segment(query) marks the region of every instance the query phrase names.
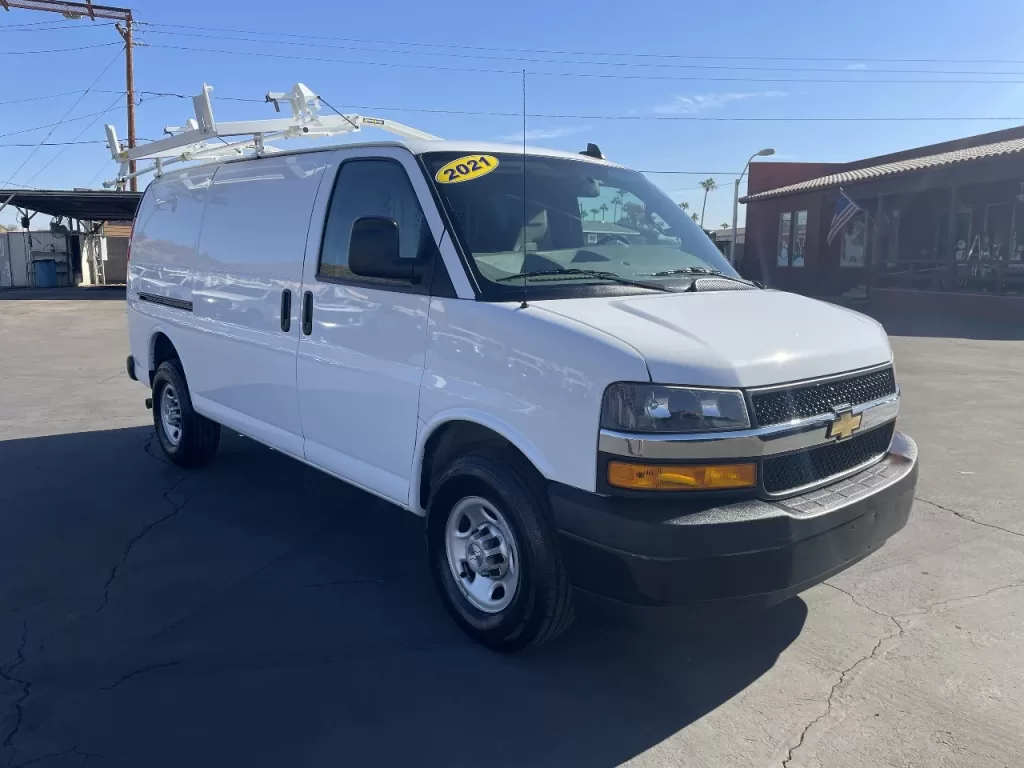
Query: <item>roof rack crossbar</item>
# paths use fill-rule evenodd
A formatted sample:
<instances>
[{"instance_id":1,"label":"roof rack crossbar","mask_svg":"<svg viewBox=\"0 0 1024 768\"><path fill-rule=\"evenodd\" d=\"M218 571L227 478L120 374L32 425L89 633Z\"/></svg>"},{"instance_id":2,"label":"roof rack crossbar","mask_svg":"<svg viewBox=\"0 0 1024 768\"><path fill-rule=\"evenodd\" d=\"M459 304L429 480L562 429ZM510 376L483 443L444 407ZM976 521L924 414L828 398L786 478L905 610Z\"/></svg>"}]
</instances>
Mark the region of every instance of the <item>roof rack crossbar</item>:
<instances>
[{"instance_id":1,"label":"roof rack crossbar","mask_svg":"<svg viewBox=\"0 0 1024 768\"><path fill-rule=\"evenodd\" d=\"M302 83L296 83L290 92L267 92L266 102L274 105L275 112L281 112L281 104L286 101L291 109L291 117L229 122L216 122L211 101L212 86L204 84L202 92L193 98L195 117L188 119L183 127L166 127L164 138L131 148L122 148L113 125L105 125L107 143L113 159L121 164L116 178L102 183L105 188L115 187L122 189L129 179L153 173L159 177L167 166L175 163L200 160L213 161L252 154L257 156L279 150L270 143L295 138L321 138L360 131L363 126L371 126L405 138L437 140L436 136L391 120L355 114L341 115L320 115L320 98ZM130 162L152 160L153 164L130 173ZM248 137L230 143L226 138Z\"/></svg>"}]
</instances>

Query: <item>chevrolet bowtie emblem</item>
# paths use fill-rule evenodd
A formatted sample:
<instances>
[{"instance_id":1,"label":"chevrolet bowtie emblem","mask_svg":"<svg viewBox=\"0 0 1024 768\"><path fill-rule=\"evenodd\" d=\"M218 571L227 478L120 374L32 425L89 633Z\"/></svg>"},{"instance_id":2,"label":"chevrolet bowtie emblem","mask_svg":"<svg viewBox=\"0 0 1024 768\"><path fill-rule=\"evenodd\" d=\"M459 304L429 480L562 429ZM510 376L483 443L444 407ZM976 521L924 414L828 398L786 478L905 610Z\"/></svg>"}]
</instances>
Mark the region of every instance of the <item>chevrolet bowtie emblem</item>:
<instances>
[{"instance_id":1,"label":"chevrolet bowtie emblem","mask_svg":"<svg viewBox=\"0 0 1024 768\"><path fill-rule=\"evenodd\" d=\"M840 440L846 439L850 437L860 428L862 420L862 415L858 414L854 415L850 409L836 413L836 418L832 423L829 430L828 437Z\"/></svg>"}]
</instances>

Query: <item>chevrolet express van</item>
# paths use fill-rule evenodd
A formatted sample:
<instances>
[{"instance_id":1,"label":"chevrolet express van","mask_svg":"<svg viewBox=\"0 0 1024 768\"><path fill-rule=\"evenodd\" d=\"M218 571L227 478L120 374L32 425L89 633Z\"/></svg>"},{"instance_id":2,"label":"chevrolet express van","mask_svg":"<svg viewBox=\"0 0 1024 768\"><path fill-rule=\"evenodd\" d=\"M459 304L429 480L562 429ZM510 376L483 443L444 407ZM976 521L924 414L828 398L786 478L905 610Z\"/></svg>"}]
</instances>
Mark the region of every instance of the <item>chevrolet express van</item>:
<instances>
[{"instance_id":1,"label":"chevrolet express van","mask_svg":"<svg viewBox=\"0 0 1024 768\"><path fill-rule=\"evenodd\" d=\"M845 569L877 548L907 523L918 473L915 442L894 430L900 401L890 345L880 324L855 312L742 280L698 227L642 174L590 155L474 143L409 140L274 153L168 172L150 184L139 207L131 244L127 295L130 341L129 374L150 388L156 435L169 460L186 467L206 466L215 456L222 425L424 517L431 575L450 614L466 632L491 649L512 652L550 640L571 624L574 598L667 610L716 605L764 608Z\"/></svg>"}]
</instances>

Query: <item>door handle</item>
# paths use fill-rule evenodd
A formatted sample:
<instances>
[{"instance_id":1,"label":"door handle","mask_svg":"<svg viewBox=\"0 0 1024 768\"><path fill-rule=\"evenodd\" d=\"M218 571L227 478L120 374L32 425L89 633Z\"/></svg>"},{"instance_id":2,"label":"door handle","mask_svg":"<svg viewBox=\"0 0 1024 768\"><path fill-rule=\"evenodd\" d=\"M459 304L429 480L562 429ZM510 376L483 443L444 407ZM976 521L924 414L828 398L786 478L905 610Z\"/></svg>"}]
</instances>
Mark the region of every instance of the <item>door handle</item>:
<instances>
[{"instance_id":1,"label":"door handle","mask_svg":"<svg viewBox=\"0 0 1024 768\"><path fill-rule=\"evenodd\" d=\"M302 319L302 333L305 335L311 335L312 331L313 305L313 297L312 292L306 291L303 296Z\"/></svg>"},{"instance_id":2,"label":"door handle","mask_svg":"<svg viewBox=\"0 0 1024 768\"><path fill-rule=\"evenodd\" d=\"M282 332L289 333L291 324L291 290L285 289L282 293L281 300L280 321L280 325Z\"/></svg>"}]
</instances>

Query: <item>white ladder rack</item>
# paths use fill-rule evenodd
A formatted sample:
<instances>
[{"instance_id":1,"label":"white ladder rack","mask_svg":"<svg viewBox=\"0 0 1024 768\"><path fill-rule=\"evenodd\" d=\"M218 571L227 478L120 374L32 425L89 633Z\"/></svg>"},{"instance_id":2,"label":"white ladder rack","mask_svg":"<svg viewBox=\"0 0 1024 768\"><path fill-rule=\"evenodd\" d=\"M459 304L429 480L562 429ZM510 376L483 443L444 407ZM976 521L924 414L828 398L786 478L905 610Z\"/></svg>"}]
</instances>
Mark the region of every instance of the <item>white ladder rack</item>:
<instances>
[{"instance_id":1,"label":"white ladder rack","mask_svg":"<svg viewBox=\"0 0 1024 768\"><path fill-rule=\"evenodd\" d=\"M184 127L165 127L166 138L122 150L114 126L105 125L107 142L112 158L121 164L117 178L102 183L104 187L122 189L130 179L153 173L158 177L169 164L190 161L213 161L252 154L256 156L281 151L270 143L293 138L318 138L360 131L363 126L371 126L405 138L436 141L438 137L391 120L354 114L342 115L320 115L321 100L302 83L296 83L289 93L267 92L265 101L274 105L276 111L281 112L281 102L288 102L293 116L272 119L216 123L210 97L214 87L204 84L202 92L193 98L195 117L188 120ZM152 164L131 173L130 162L152 160ZM229 137L235 138L232 142L224 141Z\"/></svg>"}]
</instances>

